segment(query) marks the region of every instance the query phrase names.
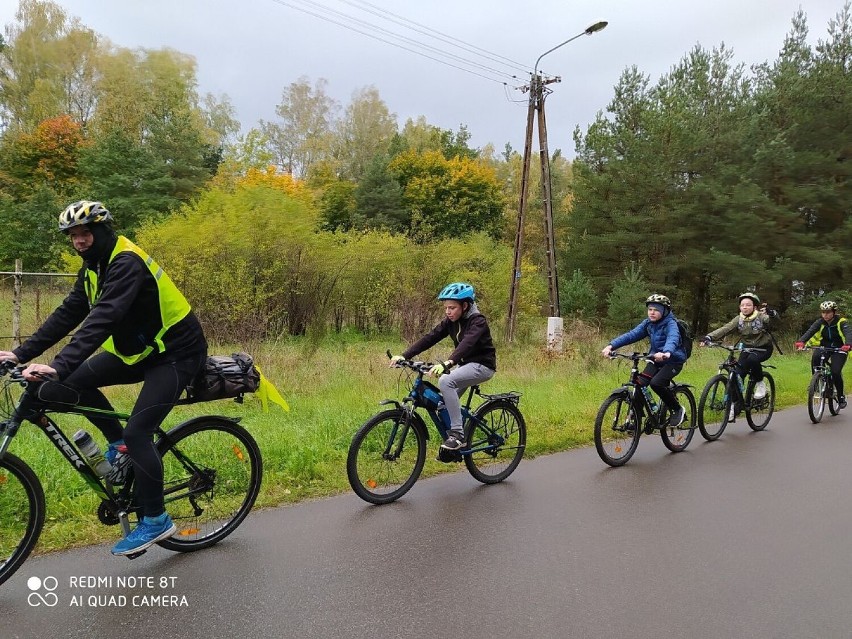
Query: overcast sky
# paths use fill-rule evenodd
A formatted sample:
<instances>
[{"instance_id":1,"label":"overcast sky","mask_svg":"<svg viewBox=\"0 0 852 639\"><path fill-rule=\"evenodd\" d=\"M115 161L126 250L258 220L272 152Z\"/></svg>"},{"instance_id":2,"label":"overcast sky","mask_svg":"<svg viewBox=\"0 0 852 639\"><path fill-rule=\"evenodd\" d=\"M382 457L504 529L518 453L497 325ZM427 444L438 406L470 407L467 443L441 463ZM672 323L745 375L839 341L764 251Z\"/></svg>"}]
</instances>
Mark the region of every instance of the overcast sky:
<instances>
[{"instance_id":1,"label":"overcast sky","mask_svg":"<svg viewBox=\"0 0 852 639\"><path fill-rule=\"evenodd\" d=\"M500 150L507 141L521 151L526 118L526 95L512 88L529 78L500 60L491 62L364 12L364 0L151 0L137 1L58 0L68 13L120 46L131 48L173 48L196 57L200 93L228 94L245 132L261 119L273 120L283 89L302 76L327 79L329 94L345 106L355 91L372 84L401 124L422 114L431 124L456 131L462 123L471 131L473 147L491 142ZM660 0L368 0L372 6L530 68L541 54L602 19L610 22L606 30L576 40L545 56L539 67L546 73L563 77L546 102L550 150L561 148L569 157L574 155L572 132L577 123L584 129L612 99L614 85L625 68L634 64L655 82L698 43L708 49L723 43L734 51L736 60L749 65L775 59L799 6L807 13L811 44L826 37L828 22L843 8L843 0L716 0L700 2ZM505 88L500 82L450 67L295 9L296 5L315 12L319 3L352 17L335 19L357 27L359 19L520 77ZM0 23L12 22L17 0L1 0Z\"/></svg>"}]
</instances>

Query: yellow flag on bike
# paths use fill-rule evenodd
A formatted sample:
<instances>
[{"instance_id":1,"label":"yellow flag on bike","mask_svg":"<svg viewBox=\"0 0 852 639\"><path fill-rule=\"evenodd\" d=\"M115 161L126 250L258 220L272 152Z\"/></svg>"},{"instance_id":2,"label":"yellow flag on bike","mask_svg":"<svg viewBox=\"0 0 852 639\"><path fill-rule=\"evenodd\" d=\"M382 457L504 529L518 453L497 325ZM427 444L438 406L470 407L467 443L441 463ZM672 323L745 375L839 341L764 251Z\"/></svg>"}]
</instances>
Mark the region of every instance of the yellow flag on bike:
<instances>
[{"instance_id":1,"label":"yellow flag on bike","mask_svg":"<svg viewBox=\"0 0 852 639\"><path fill-rule=\"evenodd\" d=\"M255 366L260 376L260 380L258 388L255 394L261 401L264 412L268 412L268 402L272 402L278 405L284 410L289 412L290 408L286 401L281 395L274 385L265 377L259 367Z\"/></svg>"}]
</instances>

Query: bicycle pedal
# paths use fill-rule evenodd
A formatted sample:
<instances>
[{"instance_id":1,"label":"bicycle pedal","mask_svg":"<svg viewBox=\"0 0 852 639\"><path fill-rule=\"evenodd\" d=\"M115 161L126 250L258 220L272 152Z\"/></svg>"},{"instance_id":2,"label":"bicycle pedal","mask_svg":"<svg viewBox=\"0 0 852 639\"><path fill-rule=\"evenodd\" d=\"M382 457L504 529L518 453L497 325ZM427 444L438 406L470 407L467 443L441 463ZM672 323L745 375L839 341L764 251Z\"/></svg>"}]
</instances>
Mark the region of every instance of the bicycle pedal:
<instances>
[{"instance_id":1,"label":"bicycle pedal","mask_svg":"<svg viewBox=\"0 0 852 639\"><path fill-rule=\"evenodd\" d=\"M461 462L463 458L460 453L456 451L451 451L440 447L436 460L443 463L448 463Z\"/></svg>"},{"instance_id":2,"label":"bicycle pedal","mask_svg":"<svg viewBox=\"0 0 852 639\"><path fill-rule=\"evenodd\" d=\"M127 559L131 560L139 557L147 552L147 549L138 552L126 555L124 555Z\"/></svg>"}]
</instances>

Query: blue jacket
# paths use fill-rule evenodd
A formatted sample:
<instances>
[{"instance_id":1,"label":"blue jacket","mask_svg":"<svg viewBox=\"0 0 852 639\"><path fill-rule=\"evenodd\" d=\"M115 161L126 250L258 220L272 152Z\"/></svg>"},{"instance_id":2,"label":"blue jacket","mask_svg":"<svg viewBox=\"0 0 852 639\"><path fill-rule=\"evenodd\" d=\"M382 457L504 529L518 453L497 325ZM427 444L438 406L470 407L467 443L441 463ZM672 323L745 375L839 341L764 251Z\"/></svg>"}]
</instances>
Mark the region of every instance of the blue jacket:
<instances>
[{"instance_id":1,"label":"blue jacket","mask_svg":"<svg viewBox=\"0 0 852 639\"><path fill-rule=\"evenodd\" d=\"M681 345L680 331L673 313L669 312L657 322L652 322L647 318L633 329L613 339L610 343L614 349L640 341L646 337L650 338L650 354L661 352L667 352L672 353L668 363L684 363L687 358L685 351Z\"/></svg>"}]
</instances>

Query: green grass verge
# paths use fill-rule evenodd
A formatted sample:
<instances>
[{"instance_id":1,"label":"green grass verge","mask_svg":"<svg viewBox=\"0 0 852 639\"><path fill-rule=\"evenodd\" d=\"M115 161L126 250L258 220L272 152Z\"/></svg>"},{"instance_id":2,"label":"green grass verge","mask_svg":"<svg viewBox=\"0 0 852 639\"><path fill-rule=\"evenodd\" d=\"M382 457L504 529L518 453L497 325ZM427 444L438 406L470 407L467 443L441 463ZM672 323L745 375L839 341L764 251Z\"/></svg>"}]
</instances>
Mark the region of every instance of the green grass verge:
<instances>
[{"instance_id":1,"label":"green grass verge","mask_svg":"<svg viewBox=\"0 0 852 639\"><path fill-rule=\"evenodd\" d=\"M227 401L175 408L167 423L172 425L196 415L212 413L242 417L242 422L259 442L264 461L264 482L257 506L272 506L347 491L345 463L349 443L356 429L379 409L378 402L386 398L401 398L407 390L398 370L387 369L386 349L401 351L398 341L333 342L318 347L305 340L252 348L258 364L291 404L289 414L274 406L264 413L257 398L249 398L243 406ZM629 377L629 364L601 359L598 343L576 346L562 356L553 356L533 347L502 347L499 352L499 372L485 387L486 392L522 391L520 407L528 424L527 458L592 443L594 417L603 399ZM25 424L9 449L29 463L43 482L47 500L47 520L38 549L42 552L118 539L119 529L102 526L96 519L97 498L36 428ZM778 367L772 371L777 383L777 409L804 402L809 376L809 354L776 355L768 362ZM719 349L697 349L678 380L695 385L696 401L707 379L715 372L725 353ZM424 476L456 470L433 460L440 440L432 431ZM109 389L111 399L119 410L130 410L137 390L133 387ZM99 432L79 417L59 416L59 423L69 437L78 428L86 428L102 443ZM230 353L230 348L215 348L216 353Z\"/></svg>"}]
</instances>

